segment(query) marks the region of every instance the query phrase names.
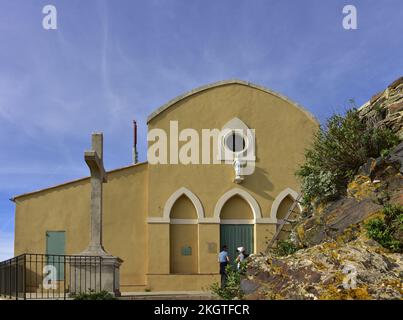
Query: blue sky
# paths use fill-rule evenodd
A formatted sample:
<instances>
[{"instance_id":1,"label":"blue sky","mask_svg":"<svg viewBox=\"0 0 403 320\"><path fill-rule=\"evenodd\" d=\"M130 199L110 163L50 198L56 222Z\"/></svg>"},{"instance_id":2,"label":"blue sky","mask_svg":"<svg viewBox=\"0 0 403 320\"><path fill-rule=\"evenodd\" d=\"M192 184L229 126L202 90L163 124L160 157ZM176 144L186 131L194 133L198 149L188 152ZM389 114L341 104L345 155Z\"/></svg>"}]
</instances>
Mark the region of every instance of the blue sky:
<instances>
[{"instance_id":1,"label":"blue sky","mask_svg":"<svg viewBox=\"0 0 403 320\"><path fill-rule=\"evenodd\" d=\"M269 0L123 0L116 1L98 0L0 0L0 261L13 255L14 204L8 200L13 196L88 175L88 171L83 159L83 152L90 147L90 133L103 130L105 143L105 164L108 170L127 165L131 162L131 120L135 118L139 123L140 160L145 160L146 148L146 116L172 98L198 86L224 79L237 78L265 86L281 93L303 105L322 122L334 112L341 112L349 106L348 100L352 98L360 105L401 75L403 68L403 0L340 1L336 0L279 1ZM58 12L58 30L44 30L42 26L42 8L49 3L55 5ZM342 7L347 4L355 5L358 12L358 30L344 30L342 26Z\"/></svg>"}]
</instances>

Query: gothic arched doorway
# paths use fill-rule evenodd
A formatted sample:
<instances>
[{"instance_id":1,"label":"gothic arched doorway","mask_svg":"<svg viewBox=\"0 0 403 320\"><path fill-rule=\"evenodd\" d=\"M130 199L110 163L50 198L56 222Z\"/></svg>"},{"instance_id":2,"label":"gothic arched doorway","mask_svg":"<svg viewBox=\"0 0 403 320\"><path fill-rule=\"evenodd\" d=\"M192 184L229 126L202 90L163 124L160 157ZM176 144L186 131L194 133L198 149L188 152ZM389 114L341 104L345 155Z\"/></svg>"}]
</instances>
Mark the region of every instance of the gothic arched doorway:
<instances>
[{"instance_id":1,"label":"gothic arched doorway","mask_svg":"<svg viewBox=\"0 0 403 320\"><path fill-rule=\"evenodd\" d=\"M226 201L221 210L220 217L220 242L221 248L224 244L228 246L228 250L231 261L233 262L237 256L236 248L243 246L248 254L252 253L254 248L254 216L249 204L239 195L235 195Z\"/></svg>"}]
</instances>

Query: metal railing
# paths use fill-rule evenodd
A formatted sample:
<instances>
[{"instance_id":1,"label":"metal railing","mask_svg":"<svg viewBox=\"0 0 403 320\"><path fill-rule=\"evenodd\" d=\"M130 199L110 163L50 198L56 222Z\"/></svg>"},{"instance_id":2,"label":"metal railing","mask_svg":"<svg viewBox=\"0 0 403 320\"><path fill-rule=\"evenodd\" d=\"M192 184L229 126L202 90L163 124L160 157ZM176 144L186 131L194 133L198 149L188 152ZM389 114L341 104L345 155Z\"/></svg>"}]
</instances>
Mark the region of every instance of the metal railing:
<instances>
[{"instance_id":1,"label":"metal railing","mask_svg":"<svg viewBox=\"0 0 403 320\"><path fill-rule=\"evenodd\" d=\"M36 254L22 254L6 261L0 262L0 297L12 299L68 299L83 293L98 292L102 290L102 257L98 256L62 255Z\"/></svg>"}]
</instances>

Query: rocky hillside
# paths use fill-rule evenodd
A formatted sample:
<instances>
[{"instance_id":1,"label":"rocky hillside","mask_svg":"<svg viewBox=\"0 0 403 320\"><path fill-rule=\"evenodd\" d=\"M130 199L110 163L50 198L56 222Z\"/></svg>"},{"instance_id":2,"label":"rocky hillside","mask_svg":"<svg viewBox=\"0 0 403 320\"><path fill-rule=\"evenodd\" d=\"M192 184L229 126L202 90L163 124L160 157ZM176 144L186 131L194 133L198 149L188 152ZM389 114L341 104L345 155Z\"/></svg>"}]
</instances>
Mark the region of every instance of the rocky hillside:
<instances>
[{"instance_id":1,"label":"rocky hillside","mask_svg":"<svg viewBox=\"0 0 403 320\"><path fill-rule=\"evenodd\" d=\"M335 240L339 237L345 235L346 230L359 223L378 213L383 209L383 205L386 203L403 205L403 141L394 149L387 158L369 159L367 163L360 168L359 172L348 186L347 191L347 195L336 201L331 202L324 207L316 207L312 216L303 216L302 221L297 224L293 231L292 238L299 245L303 247L307 247L315 245L327 240Z\"/></svg>"},{"instance_id":2,"label":"rocky hillside","mask_svg":"<svg viewBox=\"0 0 403 320\"><path fill-rule=\"evenodd\" d=\"M302 250L283 258L272 255L258 255L253 257L249 264L245 278L241 282L241 288L246 295L245 299L385 299L402 299L402 287L401 278L403 274L403 263L401 254L389 253L373 240L364 237L360 237L354 240L346 242L330 241Z\"/></svg>"},{"instance_id":3,"label":"rocky hillside","mask_svg":"<svg viewBox=\"0 0 403 320\"><path fill-rule=\"evenodd\" d=\"M402 299L403 257L401 251L403 241L402 214L397 219L398 226L394 230L393 238L399 249L394 253L376 241L368 237L368 222L377 218L385 220L385 205L403 205L403 141L385 157L370 158L359 170L347 188L347 194L335 201L314 207L313 211L304 212L294 227L290 236L290 243L301 249L293 254L281 257L274 250L268 254L254 255L250 257L245 274L241 280L241 287L246 299ZM403 140L403 77L395 81L384 91L376 95L360 109L360 115L370 126L384 126L391 129Z\"/></svg>"},{"instance_id":4,"label":"rocky hillside","mask_svg":"<svg viewBox=\"0 0 403 320\"><path fill-rule=\"evenodd\" d=\"M403 140L403 77L400 78L391 83L385 90L375 95L365 104L360 109L360 115L368 121L372 126L384 126L389 128L398 135L401 140Z\"/></svg>"}]
</instances>

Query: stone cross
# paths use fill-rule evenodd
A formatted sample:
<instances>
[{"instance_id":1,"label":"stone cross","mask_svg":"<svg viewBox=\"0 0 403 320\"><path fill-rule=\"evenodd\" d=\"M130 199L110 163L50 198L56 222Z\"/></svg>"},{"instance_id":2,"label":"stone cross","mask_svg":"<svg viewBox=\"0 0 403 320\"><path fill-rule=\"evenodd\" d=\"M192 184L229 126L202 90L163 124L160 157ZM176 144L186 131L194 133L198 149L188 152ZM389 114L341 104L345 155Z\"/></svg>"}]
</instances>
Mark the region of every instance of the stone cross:
<instances>
[{"instance_id":1,"label":"stone cross","mask_svg":"<svg viewBox=\"0 0 403 320\"><path fill-rule=\"evenodd\" d=\"M103 183L107 183L107 176L103 164L103 137L102 133L94 133L92 136L92 150L84 152L85 161L90 169L91 177L91 190L90 219L91 223L90 234L90 243L86 250L80 253L80 257L72 260L71 266L74 270L75 277L72 280L72 292L76 292L79 287L79 292L84 292L98 288L105 290L116 295L120 295L120 277L119 272L120 266L123 260L118 257L109 254L104 250L102 242L102 211L103 189ZM81 256L97 256L101 257L101 266L91 260L89 262L84 258L84 264ZM95 283L91 283L91 274L98 274L101 273L103 277L96 277Z\"/></svg>"},{"instance_id":2,"label":"stone cross","mask_svg":"<svg viewBox=\"0 0 403 320\"><path fill-rule=\"evenodd\" d=\"M101 255L107 255L102 244L102 212L103 190L103 183L107 182L107 176L103 164L103 133L94 133L92 136L92 150L88 151L85 151L84 158L90 170L91 176L91 201L90 208L91 216L90 218L91 222L90 243L88 249L82 254Z\"/></svg>"}]
</instances>

